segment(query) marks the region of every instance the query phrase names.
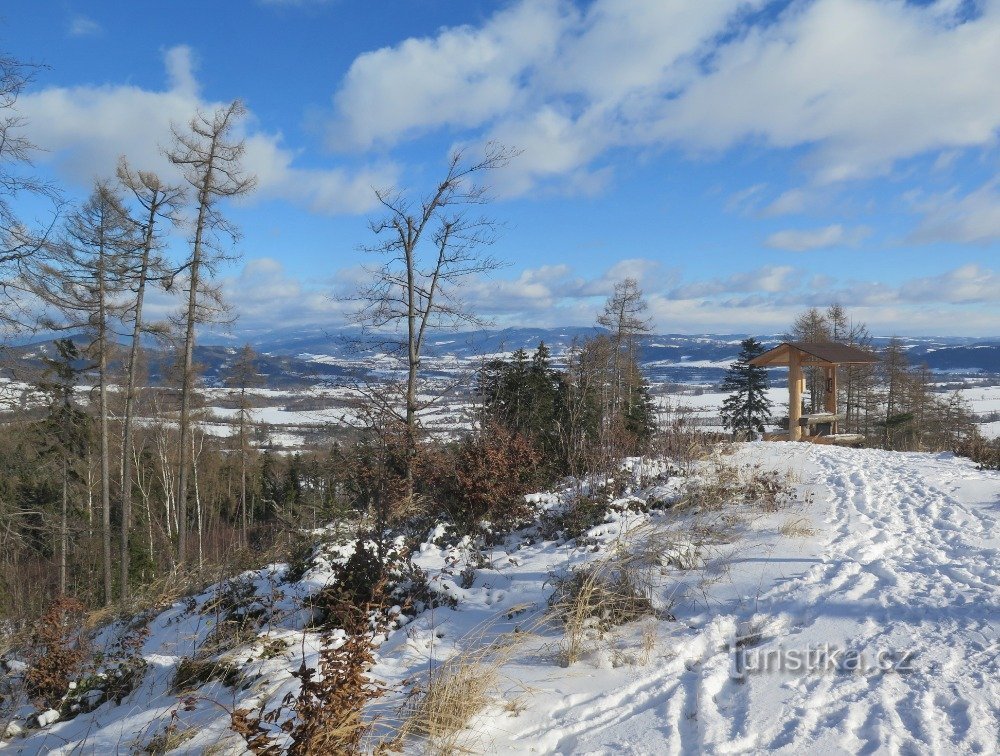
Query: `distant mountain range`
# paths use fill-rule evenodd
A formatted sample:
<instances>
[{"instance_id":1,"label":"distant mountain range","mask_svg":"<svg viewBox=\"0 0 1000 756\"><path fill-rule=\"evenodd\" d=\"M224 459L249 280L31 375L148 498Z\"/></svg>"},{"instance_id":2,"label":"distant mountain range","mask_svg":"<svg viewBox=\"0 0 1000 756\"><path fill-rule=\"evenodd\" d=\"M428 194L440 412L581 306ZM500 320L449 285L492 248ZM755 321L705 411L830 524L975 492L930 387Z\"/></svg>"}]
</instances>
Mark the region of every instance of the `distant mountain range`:
<instances>
[{"instance_id":1,"label":"distant mountain range","mask_svg":"<svg viewBox=\"0 0 1000 756\"><path fill-rule=\"evenodd\" d=\"M249 342L260 355L259 367L270 388L291 388L340 381L359 371L383 369L387 363L371 356L380 348L363 348L356 331L326 331L316 328L288 328L244 334L237 338L208 333L202 339L195 358L204 366L205 380L210 384L220 385L237 348ZM720 382L726 367L735 359L745 334L716 335L657 334L643 338L640 359L654 382L714 384ZM574 343L600 332L595 328L569 327L561 328L510 328L501 330L440 333L429 338L425 350L428 370L445 373L484 354L508 353L522 347L530 352L542 341L558 356ZM1000 339L986 340L964 337L914 337L901 339L913 364L925 364L933 370L963 373L977 372L1000 375ZM11 348L14 364L40 366L42 358L56 353L49 338ZM168 371L173 357L166 352L150 348L148 372L151 382L159 383ZM767 347L781 342L778 335L757 335ZM876 337L874 347L879 348L888 343L889 337Z\"/></svg>"}]
</instances>

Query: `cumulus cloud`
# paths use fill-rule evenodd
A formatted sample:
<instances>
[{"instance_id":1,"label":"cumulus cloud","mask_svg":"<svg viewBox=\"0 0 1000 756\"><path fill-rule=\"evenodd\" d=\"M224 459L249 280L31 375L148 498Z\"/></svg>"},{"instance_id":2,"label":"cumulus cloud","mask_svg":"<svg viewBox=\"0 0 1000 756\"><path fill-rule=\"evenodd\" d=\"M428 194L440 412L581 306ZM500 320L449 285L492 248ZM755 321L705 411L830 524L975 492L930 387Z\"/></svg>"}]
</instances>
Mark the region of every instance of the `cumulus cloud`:
<instances>
[{"instance_id":1,"label":"cumulus cloud","mask_svg":"<svg viewBox=\"0 0 1000 756\"><path fill-rule=\"evenodd\" d=\"M852 318L889 333L901 329L910 334L995 332L995 303L1000 301L1000 273L980 265L967 265L894 284L848 278L812 277L792 266L766 266L712 278L682 280L678 271L665 271L654 261L636 259L586 277L567 264L547 265L467 282L460 293L479 315L492 320L498 327L532 325L544 326L593 325L609 291L607 283L638 272L657 332L781 332L807 307L824 308L837 301L849 309ZM241 270L224 279L223 286L239 317L239 329L253 330L281 325L339 327L347 324L357 304L348 298L370 277L362 266L340 269L327 280L304 280L289 274L278 259L260 258L247 261ZM163 315L179 306L175 297L153 293L151 313Z\"/></svg>"},{"instance_id":2,"label":"cumulus cloud","mask_svg":"<svg viewBox=\"0 0 1000 756\"><path fill-rule=\"evenodd\" d=\"M510 193L524 192L551 178L586 179L602 156L617 147L677 147L697 153L721 151L747 144L806 151L814 182L833 182L885 173L900 160L918 155L991 145L1000 120L1000 2L981 3L976 14L952 0L918 4L881 0L814 0L750 15L771 4L764 0L693 3L686 0L596 0L583 9L559 0L520 0L476 26L455 27L358 56L334 96L330 143L341 149L365 149L375 144L389 145L435 129L458 130L515 144L526 150L505 184ZM795 211L797 199L793 194L775 204L774 213Z\"/></svg>"},{"instance_id":3,"label":"cumulus cloud","mask_svg":"<svg viewBox=\"0 0 1000 756\"><path fill-rule=\"evenodd\" d=\"M1000 274L973 262L939 275L915 279L904 284L900 289L900 298L906 301L916 303L929 301L957 304L1000 302Z\"/></svg>"},{"instance_id":4,"label":"cumulus cloud","mask_svg":"<svg viewBox=\"0 0 1000 756\"><path fill-rule=\"evenodd\" d=\"M113 171L118 155L125 154L137 166L169 173L173 170L162 154L161 146L169 143L171 123L185 124L198 109L209 111L222 104L202 99L195 72L193 51L185 45L166 49L164 57L168 83L164 90L151 90L129 85L104 86L50 87L21 96L16 107L31 124L32 139L45 151L39 157L54 164L68 179L82 185ZM351 171L340 168L315 168L296 165L297 152L284 145L281 135L255 128L253 114L243 126L247 142L245 168L259 176L258 197L287 199L305 206L316 212L333 214L362 212L373 206L372 186L395 184L399 168L388 162Z\"/></svg>"},{"instance_id":5,"label":"cumulus cloud","mask_svg":"<svg viewBox=\"0 0 1000 756\"><path fill-rule=\"evenodd\" d=\"M462 27L443 29L436 37L406 40L398 45L362 54L352 63L334 100L336 116L330 126L330 142L341 148L367 148L377 144L390 144L420 131L445 126L471 127L479 125L511 109L520 95L518 80L523 73L553 54L565 21L562 5L554 0L522 2L493 16L482 28Z\"/></svg>"},{"instance_id":6,"label":"cumulus cloud","mask_svg":"<svg viewBox=\"0 0 1000 756\"><path fill-rule=\"evenodd\" d=\"M766 246L776 249L795 252L802 252L838 246L855 246L871 232L867 227L847 228L840 224L833 224L824 227L813 229L792 229L779 231L772 234L765 240Z\"/></svg>"},{"instance_id":7,"label":"cumulus cloud","mask_svg":"<svg viewBox=\"0 0 1000 756\"><path fill-rule=\"evenodd\" d=\"M317 325L344 325L354 305L341 297L334 296L334 286L315 282L305 282L287 272L281 262L272 258L258 258L247 261L239 272L224 279L223 288L228 301L232 302L239 317L239 328L247 329Z\"/></svg>"},{"instance_id":8,"label":"cumulus cloud","mask_svg":"<svg viewBox=\"0 0 1000 756\"><path fill-rule=\"evenodd\" d=\"M727 293L742 292L760 292L777 293L787 288L790 280L799 272L791 266L765 266L754 270L736 273L729 276L707 281L688 283L673 289L667 297L671 299L692 299Z\"/></svg>"}]
</instances>

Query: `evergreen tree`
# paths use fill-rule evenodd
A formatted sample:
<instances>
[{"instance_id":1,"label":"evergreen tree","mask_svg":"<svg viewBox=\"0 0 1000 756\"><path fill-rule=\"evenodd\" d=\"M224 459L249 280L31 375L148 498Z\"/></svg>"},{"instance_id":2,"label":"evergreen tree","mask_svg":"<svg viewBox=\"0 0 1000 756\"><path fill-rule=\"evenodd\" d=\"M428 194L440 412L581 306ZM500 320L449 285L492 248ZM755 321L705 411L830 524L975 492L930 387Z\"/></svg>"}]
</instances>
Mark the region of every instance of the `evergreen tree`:
<instances>
[{"instance_id":1,"label":"evergreen tree","mask_svg":"<svg viewBox=\"0 0 1000 756\"><path fill-rule=\"evenodd\" d=\"M731 431L734 436L750 437L755 433L763 433L765 425L771 418L771 403L767 395L769 384L766 368L749 364L751 360L764 352L763 346L752 337L741 342L741 351L737 359L728 370L723 385L723 390L731 393L723 403L722 412L724 427Z\"/></svg>"}]
</instances>

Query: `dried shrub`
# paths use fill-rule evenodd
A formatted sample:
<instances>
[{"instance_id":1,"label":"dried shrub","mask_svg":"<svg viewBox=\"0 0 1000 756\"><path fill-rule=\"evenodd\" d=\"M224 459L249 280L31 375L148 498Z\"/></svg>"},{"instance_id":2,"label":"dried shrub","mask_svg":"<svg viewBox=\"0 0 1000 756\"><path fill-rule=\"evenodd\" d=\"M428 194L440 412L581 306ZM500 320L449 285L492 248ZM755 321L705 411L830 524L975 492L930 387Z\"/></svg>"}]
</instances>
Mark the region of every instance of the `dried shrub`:
<instances>
[{"instance_id":1,"label":"dried shrub","mask_svg":"<svg viewBox=\"0 0 1000 756\"><path fill-rule=\"evenodd\" d=\"M500 426L489 426L446 449L428 450L421 456L418 472L420 489L454 525L460 535L478 534L485 520L508 530L527 520L534 511L524 498L538 479L541 457L534 445L525 437Z\"/></svg>"},{"instance_id":2,"label":"dried shrub","mask_svg":"<svg viewBox=\"0 0 1000 756\"><path fill-rule=\"evenodd\" d=\"M270 595L259 595L254 579L248 575L229 580L218 588L214 596L203 604L200 610L202 614L215 614L215 624L213 630L206 638L200 650L204 653L218 653L237 647L255 639L262 624L272 619L274 603L284 595L280 591L272 590Z\"/></svg>"},{"instance_id":3,"label":"dried shrub","mask_svg":"<svg viewBox=\"0 0 1000 756\"><path fill-rule=\"evenodd\" d=\"M36 623L30 639L29 668L25 680L27 695L37 705L49 708L58 708L72 681L79 675L88 653L87 640L81 629L84 623L85 611L83 604L72 597L59 596Z\"/></svg>"},{"instance_id":4,"label":"dried shrub","mask_svg":"<svg viewBox=\"0 0 1000 756\"><path fill-rule=\"evenodd\" d=\"M992 470L1000 470L1000 438L989 439L983 438L980 434L976 433L959 443L955 452L974 461L979 469Z\"/></svg>"},{"instance_id":5,"label":"dried shrub","mask_svg":"<svg viewBox=\"0 0 1000 756\"><path fill-rule=\"evenodd\" d=\"M694 508L701 512L719 511L726 507L741 503L750 505L766 512L775 512L788 505L794 498L794 488L789 474L774 470L765 470L759 465L739 467L716 461L702 469L697 477L691 479L682 495L679 506Z\"/></svg>"},{"instance_id":6,"label":"dried shrub","mask_svg":"<svg viewBox=\"0 0 1000 756\"><path fill-rule=\"evenodd\" d=\"M739 471L735 466L716 462L702 469L697 477L690 480L682 495L679 506L693 508L701 512L716 511L734 503L739 497L742 489Z\"/></svg>"},{"instance_id":7,"label":"dried shrub","mask_svg":"<svg viewBox=\"0 0 1000 756\"><path fill-rule=\"evenodd\" d=\"M758 465L744 470L744 497L748 503L766 512L776 512L788 505L793 500L794 491L789 474L773 470L764 470Z\"/></svg>"},{"instance_id":8,"label":"dried shrub","mask_svg":"<svg viewBox=\"0 0 1000 756\"><path fill-rule=\"evenodd\" d=\"M138 753L154 756L162 756L179 748L196 734L196 729L182 726L174 718L161 730L154 735L148 742L137 749Z\"/></svg>"},{"instance_id":9,"label":"dried shrub","mask_svg":"<svg viewBox=\"0 0 1000 756\"><path fill-rule=\"evenodd\" d=\"M790 518L783 523L780 528L780 533L787 537L808 537L814 534L815 530L805 518Z\"/></svg>"},{"instance_id":10,"label":"dried shrub","mask_svg":"<svg viewBox=\"0 0 1000 756\"><path fill-rule=\"evenodd\" d=\"M327 754L357 754L362 752L362 744L372 729L373 723L364 719L364 708L368 702L383 695L385 686L369 677L369 672L374 663L374 638L384 631L385 579L364 588L355 584L341 594L331 594L331 615L336 617L344 636L338 644L328 632L321 651L318 668L310 668L303 662L294 674L301 681L298 695L289 694L276 709L258 716L245 709L236 709L231 716L232 730L243 737L252 752L258 754L286 753L292 756L319 756ZM277 728L288 734L291 744L280 750L265 724L277 724L286 713L290 713ZM352 604L350 590L369 592L370 600Z\"/></svg>"}]
</instances>

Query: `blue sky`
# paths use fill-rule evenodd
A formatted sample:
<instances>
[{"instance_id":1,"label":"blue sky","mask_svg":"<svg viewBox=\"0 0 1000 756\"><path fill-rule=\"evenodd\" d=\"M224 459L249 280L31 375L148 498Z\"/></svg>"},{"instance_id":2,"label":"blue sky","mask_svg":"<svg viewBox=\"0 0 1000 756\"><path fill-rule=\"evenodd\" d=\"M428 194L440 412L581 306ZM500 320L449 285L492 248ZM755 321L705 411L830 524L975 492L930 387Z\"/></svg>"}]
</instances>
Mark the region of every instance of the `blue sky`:
<instances>
[{"instance_id":1,"label":"blue sky","mask_svg":"<svg viewBox=\"0 0 1000 756\"><path fill-rule=\"evenodd\" d=\"M137 166L165 169L156 145L167 142L170 121L185 121L193 110L241 97L249 108L247 167L260 176L260 192L230 212L243 229L242 263L224 272L227 288L246 327L304 324L336 327L349 306L337 299L363 275L358 245L370 241L371 185L424 188L438 175L450 150L498 139L523 151L507 170L493 177L493 215L507 225L495 252L512 263L491 280L471 282L468 298L499 325L589 324L616 279L634 274L646 290L658 331L669 332L780 332L805 307L839 301L878 333L1000 335L1000 180L996 140L1000 109L1000 2L870 0L752 1L631 0L483 2L472 0L392 0L369 4L314 0L136 3L62 1L9 4L0 25L0 45L15 56L47 65L18 105L42 154L37 167L77 198L125 152Z\"/></svg>"}]
</instances>

